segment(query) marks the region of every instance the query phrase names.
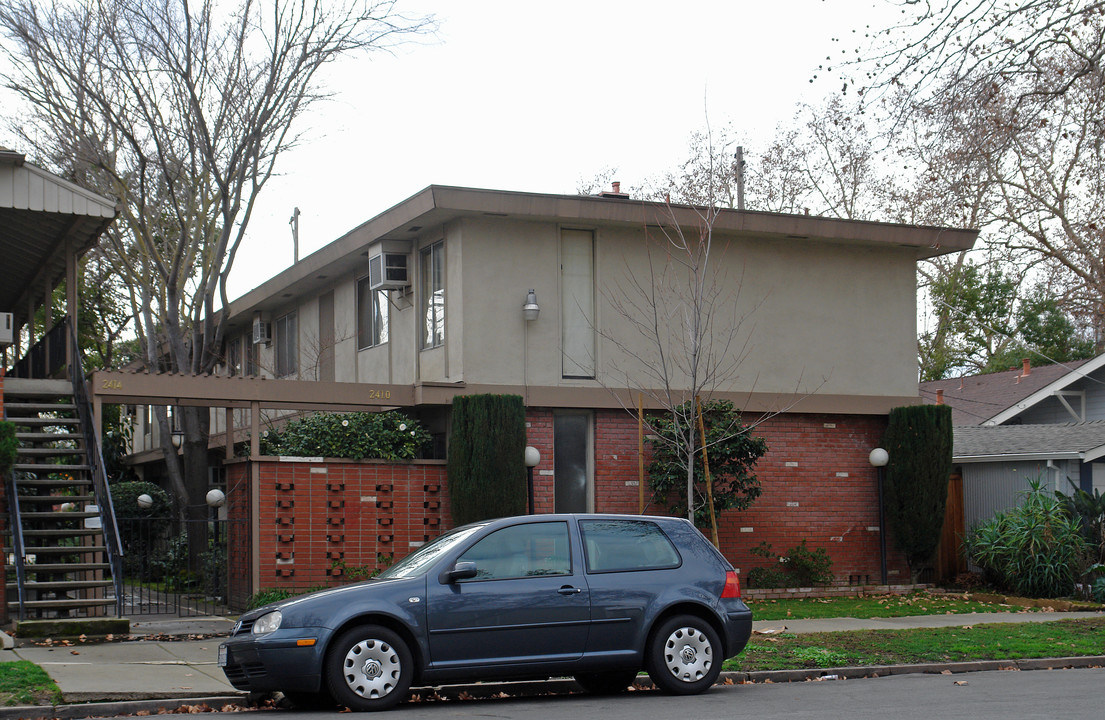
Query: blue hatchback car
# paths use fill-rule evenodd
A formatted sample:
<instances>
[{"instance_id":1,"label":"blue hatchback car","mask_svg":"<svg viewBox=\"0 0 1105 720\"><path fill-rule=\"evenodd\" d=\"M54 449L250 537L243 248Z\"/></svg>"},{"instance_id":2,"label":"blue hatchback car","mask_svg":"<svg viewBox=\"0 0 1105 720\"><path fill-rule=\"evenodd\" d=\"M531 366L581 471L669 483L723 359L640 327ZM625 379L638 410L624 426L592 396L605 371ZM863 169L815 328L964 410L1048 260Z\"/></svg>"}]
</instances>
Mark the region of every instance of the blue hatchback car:
<instances>
[{"instance_id":1,"label":"blue hatchback car","mask_svg":"<svg viewBox=\"0 0 1105 720\"><path fill-rule=\"evenodd\" d=\"M751 634L751 612L742 601L738 576L721 554L687 520L670 517L574 514L521 516L471 524L446 532L371 580L310 594L257 609L242 616L230 639L219 647L219 662L232 685L245 691L281 691L298 707L343 705L355 710L383 710L403 700L410 687L485 680L573 676L588 692L611 693L626 689L642 668L663 691L679 694L699 693L715 683L724 660L741 652Z\"/></svg>"}]
</instances>

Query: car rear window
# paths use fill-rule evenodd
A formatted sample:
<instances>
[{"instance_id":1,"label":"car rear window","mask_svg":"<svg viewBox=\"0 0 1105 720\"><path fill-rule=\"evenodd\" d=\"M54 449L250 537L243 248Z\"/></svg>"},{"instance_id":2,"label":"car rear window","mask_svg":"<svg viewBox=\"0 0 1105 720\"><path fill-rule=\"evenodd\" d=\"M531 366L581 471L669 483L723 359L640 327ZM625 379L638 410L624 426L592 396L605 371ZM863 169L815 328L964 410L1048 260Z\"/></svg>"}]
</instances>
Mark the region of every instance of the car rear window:
<instances>
[{"instance_id":1,"label":"car rear window","mask_svg":"<svg viewBox=\"0 0 1105 720\"><path fill-rule=\"evenodd\" d=\"M678 567L682 559L669 539L655 523L636 520L584 520L579 523L584 543L587 572L596 573L662 569Z\"/></svg>"}]
</instances>

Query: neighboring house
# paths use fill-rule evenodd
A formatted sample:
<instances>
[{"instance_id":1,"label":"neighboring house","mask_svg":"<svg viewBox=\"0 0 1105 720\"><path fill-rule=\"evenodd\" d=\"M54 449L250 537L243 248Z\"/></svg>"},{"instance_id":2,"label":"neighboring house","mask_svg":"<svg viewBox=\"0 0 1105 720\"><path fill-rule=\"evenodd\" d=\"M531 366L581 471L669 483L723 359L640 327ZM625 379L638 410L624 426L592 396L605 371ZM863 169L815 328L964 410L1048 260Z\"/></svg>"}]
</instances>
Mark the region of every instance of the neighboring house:
<instances>
[{"instance_id":1,"label":"neighboring house","mask_svg":"<svg viewBox=\"0 0 1105 720\"><path fill-rule=\"evenodd\" d=\"M969 527L1017 504L1019 495L1032 479L1042 479L1048 488L1070 494L1075 489L1105 491L1105 354L1092 359L1032 368L1026 359L1021 368L1003 372L920 383L920 394L926 403L945 403L952 408L955 429L954 462L963 482L965 527Z\"/></svg>"},{"instance_id":2,"label":"neighboring house","mask_svg":"<svg viewBox=\"0 0 1105 720\"><path fill-rule=\"evenodd\" d=\"M27 162L23 155L0 147L0 404L0 417L15 424L19 443L18 458L9 477L2 478L3 512L0 519L4 532L3 560L10 565L6 577L6 601L0 604L0 625L10 613L22 618L99 615L112 608L121 613L118 566L119 547L112 530L114 519L98 451L79 350L75 345L78 299L78 259L95 244L116 215L116 203ZM64 281L66 288L66 317L52 318L52 293ZM69 512L58 512L60 495L64 495ZM88 549L86 553L74 554L75 545ZM34 320L40 309L42 321Z\"/></svg>"},{"instance_id":3,"label":"neighboring house","mask_svg":"<svg viewBox=\"0 0 1105 720\"><path fill-rule=\"evenodd\" d=\"M230 303L224 378L194 378L97 374L97 402L197 404L233 409L213 414L213 444L225 443L226 423L233 422L236 441L252 434L256 464L256 432L288 410L402 407L426 425L435 438L432 458L445 458L451 398L461 393L515 393L525 398L530 443L542 453L536 474L536 510L637 512L639 491L636 407L639 384L655 390L657 353L633 327L641 318L623 294L633 281L651 286L649 259L661 264L667 256L660 227L677 225L697 239L703 222L697 208L631 200L622 195L568 196L431 186L365 223ZM877 582L880 567L877 486L867 454L880 443L890 408L916 403L916 261L971 247L978 232L723 209L715 218L712 260L736 292L712 309L720 322L744 317L738 335L723 351L738 367L711 394L734 401L770 447L756 469L764 490L750 511L722 518L721 547L738 568L763 563L749 551L764 540L780 555L803 540L828 550L841 581ZM305 474L279 481L287 497L270 498L268 483L254 484L260 513L279 503L286 529L268 526L253 513L255 543L260 543L252 573L263 582L274 550L286 570L310 555L302 539L332 532L338 519L312 513L312 502L345 503L342 528L366 522L358 553L382 552L368 498L381 507L376 489L329 482L322 497L311 500ZM138 410L134 458L148 478L156 477L157 439ZM891 556L892 582L905 574L904 560ZM418 528L448 517L409 519Z\"/></svg>"}]
</instances>

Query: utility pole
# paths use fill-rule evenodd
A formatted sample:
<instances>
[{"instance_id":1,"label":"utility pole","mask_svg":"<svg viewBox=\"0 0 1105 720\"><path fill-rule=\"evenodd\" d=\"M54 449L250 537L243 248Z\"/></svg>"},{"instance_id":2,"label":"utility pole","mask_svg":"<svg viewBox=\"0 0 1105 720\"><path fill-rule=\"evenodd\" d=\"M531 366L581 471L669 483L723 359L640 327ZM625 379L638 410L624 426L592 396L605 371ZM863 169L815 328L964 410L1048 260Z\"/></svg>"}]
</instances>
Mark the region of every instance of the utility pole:
<instances>
[{"instance_id":1,"label":"utility pole","mask_svg":"<svg viewBox=\"0 0 1105 720\"><path fill-rule=\"evenodd\" d=\"M737 210L745 210L744 189L744 169L745 165L743 157L743 146L736 146L735 161L734 166L737 184Z\"/></svg>"},{"instance_id":2,"label":"utility pole","mask_svg":"<svg viewBox=\"0 0 1105 720\"><path fill-rule=\"evenodd\" d=\"M293 238L294 264L297 264L299 260L299 221L300 211L298 207L295 207L289 223L291 225Z\"/></svg>"}]
</instances>

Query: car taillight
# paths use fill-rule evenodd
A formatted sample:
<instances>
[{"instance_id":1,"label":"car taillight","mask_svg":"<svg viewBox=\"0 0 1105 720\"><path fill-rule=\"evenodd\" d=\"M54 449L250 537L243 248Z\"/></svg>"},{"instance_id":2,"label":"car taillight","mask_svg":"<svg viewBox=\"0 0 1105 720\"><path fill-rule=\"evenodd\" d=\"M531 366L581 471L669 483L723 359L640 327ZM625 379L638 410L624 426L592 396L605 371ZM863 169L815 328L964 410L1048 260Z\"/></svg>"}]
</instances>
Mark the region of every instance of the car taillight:
<instances>
[{"instance_id":1,"label":"car taillight","mask_svg":"<svg viewBox=\"0 0 1105 720\"><path fill-rule=\"evenodd\" d=\"M741 599L741 593L739 576L734 570L730 570L726 574L725 584L721 596L723 598L732 598Z\"/></svg>"}]
</instances>

